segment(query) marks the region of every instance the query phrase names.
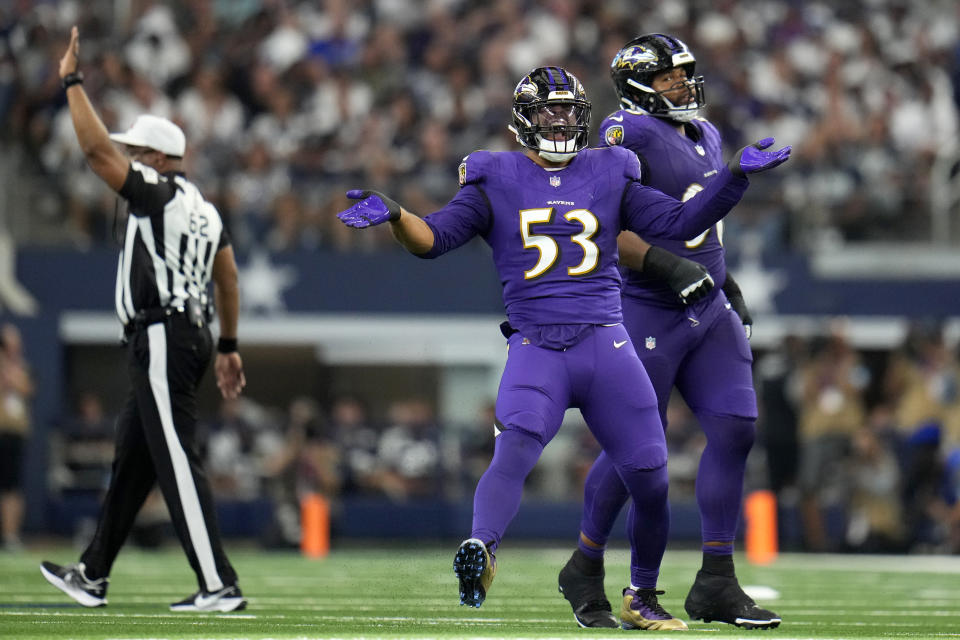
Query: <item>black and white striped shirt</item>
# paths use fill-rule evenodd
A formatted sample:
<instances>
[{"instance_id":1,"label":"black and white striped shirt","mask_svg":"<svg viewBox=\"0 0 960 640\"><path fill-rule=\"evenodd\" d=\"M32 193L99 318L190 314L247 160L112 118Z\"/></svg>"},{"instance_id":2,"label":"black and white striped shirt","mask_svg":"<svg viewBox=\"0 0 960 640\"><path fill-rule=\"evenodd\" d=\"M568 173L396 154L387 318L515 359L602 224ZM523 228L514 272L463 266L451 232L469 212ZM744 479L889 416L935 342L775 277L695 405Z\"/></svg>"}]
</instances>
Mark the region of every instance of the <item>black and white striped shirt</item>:
<instances>
[{"instance_id":1,"label":"black and white striped shirt","mask_svg":"<svg viewBox=\"0 0 960 640\"><path fill-rule=\"evenodd\" d=\"M204 199L197 187L178 172L160 173L138 162L132 162L128 175L119 193L130 204L124 244L119 257L115 297L116 311L125 326L138 311L154 308L181 305L191 296L207 303L207 289L216 252L230 244L230 239L216 208Z\"/></svg>"}]
</instances>

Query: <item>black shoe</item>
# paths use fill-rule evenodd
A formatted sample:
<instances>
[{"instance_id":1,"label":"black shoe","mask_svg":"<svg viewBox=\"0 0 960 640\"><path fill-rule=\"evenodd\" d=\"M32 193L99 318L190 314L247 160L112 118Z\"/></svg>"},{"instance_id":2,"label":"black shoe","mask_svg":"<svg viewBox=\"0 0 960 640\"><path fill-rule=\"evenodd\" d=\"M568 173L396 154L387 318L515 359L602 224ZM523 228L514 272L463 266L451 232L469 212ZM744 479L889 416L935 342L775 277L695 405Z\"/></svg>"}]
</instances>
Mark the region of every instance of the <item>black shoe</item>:
<instances>
[{"instance_id":1,"label":"black shoe","mask_svg":"<svg viewBox=\"0 0 960 640\"><path fill-rule=\"evenodd\" d=\"M583 572L574 562L576 551L560 572L558 578L559 590L572 606L576 622L580 627L589 628L615 628L619 626L617 619L612 613L612 606L605 596L604 585L604 574L603 570L597 575L589 575Z\"/></svg>"},{"instance_id":2,"label":"black shoe","mask_svg":"<svg viewBox=\"0 0 960 640\"><path fill-rule=\"evenodd\" d=\"M691 619L698 619L708 623L715 621L726 623L747 629L768 629L778 627L781 622L780 616L768 610L760 608L742 589L734 576L723 576L706 573L700 569L685 602L685 610Z\"/></svg>"},{"instance_id":3,"label":"black shoe","mask_svg":"<svg viewBox=\"0 0 960 640\"><path fill-rule=\"evenodd\" d=\"M63 566L47 561L43 561L40 566L42 574L46 580L85 607L99 607L107 604L106 595L108 581L106 577L95 580L88 579L85 574L85 566L83 562L72 565Z\"/></svg>"},{"instance_id":4,"label":"black shoe","mask_svg":"<svg viewBox=\"0 0 960 640\"><path fill-rule=\"evenodd\" d=\"M494 555L488 552L486 544L477 538L470 538L462 542L455 556L453 568L458 579L459 587L460 604L479 608L484 601L496 573L496 560Z\"/></svg>"},{"instance_id":5,"label":"black shoe","mask_svg":"<svg viewBox=\"0 0 960 640\"><path fill-rule=\"evenodd\" d=\"M243 597L240 589L235 585L229 585L215 592L199 591L185 599L170 605L170 610L178 612L229 612L243 610L248 602Z\"/></svg>"}]
</instances>

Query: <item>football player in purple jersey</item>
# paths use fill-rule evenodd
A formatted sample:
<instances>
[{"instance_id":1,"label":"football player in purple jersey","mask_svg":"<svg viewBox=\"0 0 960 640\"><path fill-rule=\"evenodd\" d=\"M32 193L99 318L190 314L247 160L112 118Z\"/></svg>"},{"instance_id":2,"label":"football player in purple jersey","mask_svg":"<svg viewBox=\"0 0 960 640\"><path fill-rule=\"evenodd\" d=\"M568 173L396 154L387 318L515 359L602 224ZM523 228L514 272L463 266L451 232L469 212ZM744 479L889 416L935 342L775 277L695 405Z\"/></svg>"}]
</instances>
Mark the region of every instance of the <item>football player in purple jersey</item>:
<instances>
[{"instance_id":1,"label":"football player in purple jersey","mask_svg":"<svg viewBox=\"0 0 960 640\"><path fill-rule=\"evenodd\" d=\"M656 585L668 530L666 448L654 391L622 325L617 236L624 227L650 238L687 238L702 233L722 218L740 198L747 186L746 174L771 168L789 159L790 148L767 152L759 143L740 150L701 197L686 204L641 184L638 157L624 148L587 149L591 105L579 80L560 67L537 67L514 88L512 128L524 150L513 152L474 151L459 167L460 191L444 208L421 219L384 195L373 191L350 190L347 195L359 202L337 216L348 226L361 228L388 222L399 244L418 257L435 258L479 235L490 245L503 288L509 351L496 402L494 458L475 489L472 532L456 552L453 567L459 581L460 603L480 607L496 572L495 550L519 507L524 480L558 430L566 408L577 407L624 482L635 506L630 522L631 580L623 623L626 628L681 629L687 625L666 612L658 602Z\"/></svg>"},{"instance_id":2,"label":"football player in purple jersey","mask_svg":"<svg viewBox=\"0 0 960 640\"><path fill-rule=\"evenodd\" d=\"M746 460L754 440L757 407L751 372L752 356L748 341L752 323L739 288L726 271L721 220L714 226L692 237L658 239L653 247L631 232L620 234L621 262L641 269L623 269L623 322L653 385L664 427L672 387L676 386L697 418L707 438L696 479L696 495L701 521L703 562L684 604L690 619L719 621L747 628L771 628L780 625L781 617L759 606L742 590L735 575L732 552L741 509ZM695 59L687 46L676 37L650 33L631 40L613 57L611 72L622 107L601 123L600 138L611 148L625 148L635 153L641 163L641 182L687 202L702 191L709 191L724 167L718 130L698 114L704 104L703 77L694 75ZM629 496L608 455L603 451L587 475L579 546L559 575L559 584L581 624L606 627L609 609L603 588L603 551L617 515ZM713 288L713 282L723 283L722 290Z\"/></svg>"}]
</instances>

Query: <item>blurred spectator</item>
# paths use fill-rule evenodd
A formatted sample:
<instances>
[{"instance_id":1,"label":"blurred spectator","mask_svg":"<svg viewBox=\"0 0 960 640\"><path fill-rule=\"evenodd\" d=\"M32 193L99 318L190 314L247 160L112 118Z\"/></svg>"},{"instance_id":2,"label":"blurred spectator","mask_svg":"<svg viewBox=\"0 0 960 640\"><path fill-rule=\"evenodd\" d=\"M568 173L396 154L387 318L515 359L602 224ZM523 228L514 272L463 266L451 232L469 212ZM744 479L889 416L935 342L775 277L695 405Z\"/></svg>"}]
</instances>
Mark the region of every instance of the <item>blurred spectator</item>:
<instances>
[{"instance_id":1,"label":"blurred spectator","mask_svg":"<svg viewBox=\"0 0 960 640\"><path fill-rule=\"evenodd\" d=\"M496 427L495 400L490 400L483 404L475 420L466 426L460 435L460 484L463 489L470 491L474 488L491 461L494 452ZM590 459L587 463L587 471L593 459ZM582 486L582 476L579 480L579 486Z\"/></svg>"},{"instance_id":2,"label":"blurred spectator","mask_svg":"<svg viewBox=\"0 0 960 640\"><path fill-rule=\"evenodd\" d=\"M330 412L330 429L341 453L343 494L353 495L376 492L376 474L378 469L377 448L380 435L370 422L367 408L359 398L348 394L334 399Z\"/></svg>"},{"instance_id":3,"label":"blurred spectator","mask_svg":"<svg viewBox=\"0 0 960 640\"><path fill-rule=\"evenodd\" d=\"M949 495L954 499L953 507L948 515L950 528L949 547L951 553L956 554L960 553L960 448L954 448L947 454L946 465Z\"/></svg>"},{"instance_id":4,"label":"blurred spectator","mask_svg":"<svg viewBox=\"0 0 960 640\"><path fill-rule=\"evenodd\" d=\"M278 162L288 162L310 130L310 124L307 119L307 115L300 112L296 96L291 88L279 84L269 95L265 96L267 111L256 115L251 122L249 132L253 139L267 145L271 156Z\"/></svg>"},{"instance_id":5,"label":"blurred spectator","mask_svg":"<svg viewBox=\"0 0 960 640\"><path fill-rule=\"evenodd\" d=\"M769 487L776 494L781 505L796 506L798 497L796 493L797 489L800 449L798 435L798 414L802 396L800 372L805 362L807 349L803 340L799 336L787 335L778 348L762 356L757 363L759 418L758 422L759 440L765 448Z\"/></svg>"},{"instance_id":6,"label":"blurred spectator","mask_svg":"<svg viewBox=\"0 0 960 640\"><path fill-rule=\"evenodd\" d=\"M176 120L182 124L192 149L204 149L202 154L188 155L190 176L210 182L218 182L223 177L237 171L236 155L241 151L241 142L245 134L246 114L242 104L225 86L221 67L208 61L194 71L190 84L178 96L175 104ZM154 109L140 109L139 113L147 112L158 113Z\"/></svg>"},{"instance_id":7,"label":"blurred spectator","mask_svg":"<svg viewBox=\"0 0 960 640\"><path fill-rule=\"evenodd\" d=\"M338 496L343 485L340 449L334 438L332 429L317 409L295 420L292 410L287 442L297 444L298 451L296 491L298 496L317 492L328 498L334 498Z\"/></svg>"},{"instance_id":8,"label":"blurred spectator","mask_svg":"<svg viewBox=\"0 0 960 640\"><path fill-rule=\"evenodd\" d=\"M851 438L865 423L863 392L869 380L869 372L862 364L859 355L848 342L842 324L838 322L831 327L831 334L820 347L815 347L811 360L804 365L801 373L802 399L799 416L799 430L801 443L800 474L799 481L802 498L802 514L805 543L808 550L825 551L829 546L828 531L825 523L826 511L834 511L843 507L847 492L848 474L846 462L851 450Z\"/></svg>"},{"instance_id":9,"label":"blurred spectator","mask_svg":"<svg viewBox=\"0 0 960 640\"><path fill-rule=\"evenodd\" d=\"M284 448L284 439L277 427L277 420L266 410L247 398L222 400L219 416L213 424L208 442L207 467L214 492L222 498L250 499L261 495L264 477L268 474L266 462Z\"/></svg>"},{"instance_id":10,"label":"blurred spectator","mask_svg":"<svg viewBox=\"0 0 960 640\"><path fill-rule=\"evenodd\" d=\"M30 413L30 399L35 391L28 364L23 353L20 332L15 325L8 323L0 326L0 522L3 550L18 551L22 549L21 530L24 508L21 481L25 442L31 426Z\"/></svg>"},{"instance_id":11,"label":"blurred spectator","mask_svg":"<svg viewBox=\"0 0 960 640\"><path fill-rule=\"evenodd\" d=\"M318 239L305 224L307 216L304 202L292 192L286 192L278 195L271 204L269 214L271 218L271 225L266 238L266 245L272 251L282 251L300 248L315 248Z\"/></svg>"},{"instance_id":12,"label":"blurred spectator","mask_svg":"<svg viewBox=\"0 0 960 640\"><path fill-rule=\"evenodd\" d=\"M256 245L265 237L272 222L270 218L271 208L280 196L291 192L291 181L287 164L273 161L269 146L262 140L250 139L246 146L242 148L237 171L230 174L225 184L225 210L229 215L228 221L232 239L237 246L246 249Z\"/></svg>"},{"instance_id":13,"label":"blurred spectator","mask_svg":"<svg viewBox=\"0 0 960 640\"><path fill-rule=\"evenodd\" d=\"M109 483L115 447L115 418L105 415L101 397L93 391L83 391L78 398L74 414L63 421L58 432L53 435L51 445L50 486L57 490L65 503L87 505L94 501L98 506ZM158 488L154 487L148 495L137 516L130 534L131 541L142 548L153 549L160 547L167 537L170 520L166 507ZM80 518L76 525L73 538L74 545L80 549L85 548L96 531L95 511ZM77 501L77 497L86 498L86 502Z\"/></svg>"},{"instance_id":14,"label":"blurred spectator","mask_svg":"<svg viewBox=\"0 0 960 640\"><path fill-rule=\"evenodd\" d=\"M148 77L153 85L161 87L179 76L188 72L192 61L192 55L181 34L172 8L155 0L148 0L139 7L142 14L135 24L131 37L124 50L125 56L134 69Z\"/></svg>"},{"instance_id":15,"label":"blurred spectator","mask_svg":"<svg viewBox=\"0 0 960 640\"><path fill-rule=\"evenodd\" d=\"M905 442L907 462L903 488L904 520L908 528L908 542L912 551L922 553L948 553L955 534L958 500L950 481L946 460L941 448L941 428L938 423L932 422L916 428Z\"/></svg>"},{"instance_id":16,"label":"blurred spectator","mask_svg":"<svg viewBox=\"0 0 960 640\"><path fill-rule=\"evenodd\" d=\"M436 497L442 495L444 469L441 458L440 429L434 418L432 407L425 401L418 399L396 401L389 407L389 425L380 437L377 448L378 480L379 489L391 499L400 501L417 498Z\"/></svg>"},{"instance_id":17,"label":"blurred spectator","mask_svg":"<svg viewBox=\"0 0 960 640\"><path fill-rule=\"evenodd\" d=\"M955 551L960 548L960 509L957 498L960 485L956 482L960 451L960 364L954 351L946 343L941 322L926 320L911 324L901 348L890 355L884 383L886 397L894 408L894 433L898 447L899 460L904 476L904 487L902 495L908 542L915 549L930 551Z\"/></svg>"},{"instance_id":18,"label":"blurred spectator","mask_svg":"<svg viewBox=\"0 0 960 640\"><path fill-rule=\"evenodd\" d=\"M239 137L243 135L245 123L245 115L242 104L224 87L220 67L208 61L195 71L192 81L177 99L176 106L180 121L184 124L185 133L193 146L207 148L211 145L234 145Z\"/></svg>"},{"instance_id":19,"label":"blurred spectator","mask_svg":"<svg viewBox=\"0 0 960 640\"><path fill-rule=\"evenodd\" d=\"M114 454L114 422L105 415L101 397L93 391L86 391L81 393L77 401L75 414L64 420L58 433L54 434L51 458L52 487L66 494L78 492L98 497L107 486Z\"/></svg>"},{"instance_id":20,"label":"blurred spectator","mask_svg":"<svg viewBox=\"0 0 960 640\"><path fill-rule=\"evenodd\" d=\"M848 504L846 542L849 549L866 553L903 552L907 550L903 514L899 497L901 488L901 474L897 458L890 449L888 442L881 438L875 430L869 427L863 427L854 434L852 441L852 452L849 471L851 489Z\"/></svg>"},{"instance_id":21,"label":"blurred spectator","mask_svg":"<svg viewBox=\"0 0 960 640\"><path fill-rule=\"evenodd\" d=\"M955 444L960 444L960 362L945 342L941 324L937 322L924 321L912 323L901 349L891 355L884 382L886 397L894 404L896 424L905 438L920 426L934 421L944 427L943 440Z\"/></svg>"},{"instance_id":22,"label":"blurred spectator","mask_svg":"<svg viewBox=\"0 0 960 640\"><path fill-rule=\"evenodd\" d=\"M307 494L318 493L329 499L338 496L342 483L340 471L340 451L333 439L331 431L316 402L309 397L297 397L292 400L288 410L284 445L264 460L265 492L274 505L274 519L264 538L265 545L272 547L281 546L294 547L300 543L300 506L302 498Z\"/></svg>"}]
</instances>

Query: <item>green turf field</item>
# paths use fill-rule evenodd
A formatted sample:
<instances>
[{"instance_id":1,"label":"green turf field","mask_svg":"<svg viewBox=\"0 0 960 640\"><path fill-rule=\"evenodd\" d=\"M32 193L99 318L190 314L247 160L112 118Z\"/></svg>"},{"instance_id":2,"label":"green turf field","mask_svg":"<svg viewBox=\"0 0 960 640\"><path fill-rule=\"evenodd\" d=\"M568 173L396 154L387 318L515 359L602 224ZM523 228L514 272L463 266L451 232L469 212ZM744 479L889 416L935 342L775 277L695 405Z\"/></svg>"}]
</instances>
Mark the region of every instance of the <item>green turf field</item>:
<instances>
[{"instance_id":1,"label":"green turf field","mask_svg":"<svg viewBox=\"0 0 960 640\"><path fill-rule=\"evenodd\" d=\"M722 624L691 623L691 632L657 632L579 629L556 587L556 575L571 550L506 547L498 554L498 575L486 603L479 610L459 606L451 565L455 546L411 551L408 547L336 550L324 560L307 560L295 554L234 550L230 553L250 602L247 611L230 614L174 614L166 606L195 590L192 574L178 548L154 553L125 549L114 568L107 607L84 610L45 582L37 569L41 558L63 563L74 561L77 553L67 548L15 555L0 553L0 638L21 640L45 638L103 639L108 638L492 638L625 637L635 634L647 639L673 636L717 638L730 637L793 639L862 638L960 638L960 557L895 557L786 554L770 567L751 567L740 557L738 571L742 584L776 589L779 599L757 599L783 616L781 628L769 631L746 631ZM686 618L681 604L700 560L697 552L668 552L660 584L667 590L661 601L674 615ZM620 591L627 581L627 552L619 550L608 553L607 592L617 611Z\"/></svg>"}]
</instances>

